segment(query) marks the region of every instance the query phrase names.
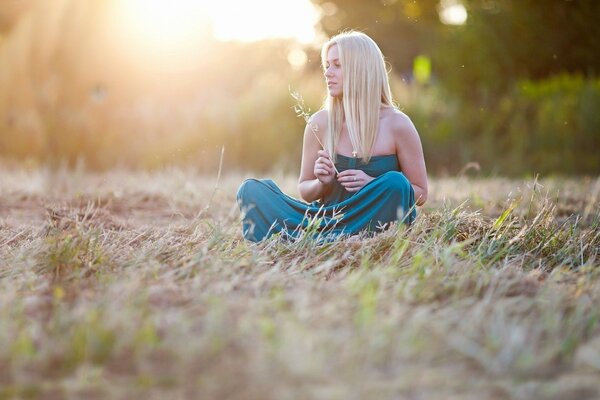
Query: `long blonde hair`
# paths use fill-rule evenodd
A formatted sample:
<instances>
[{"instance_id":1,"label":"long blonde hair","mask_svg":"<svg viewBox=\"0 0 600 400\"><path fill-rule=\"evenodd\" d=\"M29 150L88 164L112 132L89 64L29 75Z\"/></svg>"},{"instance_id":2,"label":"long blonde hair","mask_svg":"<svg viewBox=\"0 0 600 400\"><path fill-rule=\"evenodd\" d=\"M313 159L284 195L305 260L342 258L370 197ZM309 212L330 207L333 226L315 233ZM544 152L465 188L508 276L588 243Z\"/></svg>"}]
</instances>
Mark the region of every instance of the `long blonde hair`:
<instances>
[{"instance_id":1,"label":"long blonde hair","mask_svg":"<svg viewBox=\"0 0 600 400\"><path fill-rule=\"evenodd\" d=\"M379 122L380 105L394 106L383 54L375 42L364 33L356 31L348 31L335 36L323 45L321 55L323 68L326 68L328 49L337 44L343 76L343 92L341 98L333 97L328 94L324 107L328 112L328 128L325 141L332 157L336 160L336 149L344 120L345 120L353 148L364 162L368 162L371 157L376 138Z\"/></svg>"}]
</instances>

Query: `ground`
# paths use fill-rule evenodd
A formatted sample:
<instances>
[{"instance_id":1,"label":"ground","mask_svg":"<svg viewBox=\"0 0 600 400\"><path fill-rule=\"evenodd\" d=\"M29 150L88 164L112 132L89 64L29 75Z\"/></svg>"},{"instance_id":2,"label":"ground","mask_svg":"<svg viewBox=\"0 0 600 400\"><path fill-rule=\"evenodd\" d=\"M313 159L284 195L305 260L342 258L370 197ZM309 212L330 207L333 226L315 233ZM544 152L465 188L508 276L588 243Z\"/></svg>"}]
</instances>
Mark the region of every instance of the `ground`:
<instances>
[{"instance_id":1,"label":"ground","mask_svg":"<svg viewBox=\"0 0 600 400\"><path fill-rule=\"evenodd\" d=\"M255 399L592 399L600 397L600 178L560 178L520 179L457 177L431 179L430 199L411 228L395 227L375 237L320 245L305 237L294 244L273 240L255 246L242 240L235 192L244 175L205 176L192 169L171 168L153 172L111 171L93 174L81 170L0 168L0 398L79 399L181 399L186 398ZM271 174L284 191L295 195L295 177Z\"/></svg>"}]
</instances>

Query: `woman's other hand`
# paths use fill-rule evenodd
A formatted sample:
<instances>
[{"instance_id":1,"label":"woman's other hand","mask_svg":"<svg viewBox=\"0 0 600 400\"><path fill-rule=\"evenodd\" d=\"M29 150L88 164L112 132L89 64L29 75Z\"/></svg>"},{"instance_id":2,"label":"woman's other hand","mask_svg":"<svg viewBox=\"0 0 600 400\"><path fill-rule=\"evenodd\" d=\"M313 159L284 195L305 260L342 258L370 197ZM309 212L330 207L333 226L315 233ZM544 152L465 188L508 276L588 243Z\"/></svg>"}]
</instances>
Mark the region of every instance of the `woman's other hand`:
<instances>
[{"instance_id":1,"label":"woman's other hand","mask_svg":"<svg viewBox=\"0 0 600 400\"><path fill-rule=\"evenodd\" d=\"M349 192L357 192L363 187L374 179L374 178L366 174L364 171L360 170L349 169L341 172L338 174L337 178L341 185Z\"/></svg>"},{"instance_id":2,"label":"woman's other hand","mask_svg":"<svg viewBox=\"0 0 600 400\"><path fill-rule=\"evenodd\" d=\"M314 165L314 174L316 177L322 184L327 185L331 184L335 178L335 171L330 157L328 153L323 150L318 150L318 157Z\"/></svg>"}]
</instances>

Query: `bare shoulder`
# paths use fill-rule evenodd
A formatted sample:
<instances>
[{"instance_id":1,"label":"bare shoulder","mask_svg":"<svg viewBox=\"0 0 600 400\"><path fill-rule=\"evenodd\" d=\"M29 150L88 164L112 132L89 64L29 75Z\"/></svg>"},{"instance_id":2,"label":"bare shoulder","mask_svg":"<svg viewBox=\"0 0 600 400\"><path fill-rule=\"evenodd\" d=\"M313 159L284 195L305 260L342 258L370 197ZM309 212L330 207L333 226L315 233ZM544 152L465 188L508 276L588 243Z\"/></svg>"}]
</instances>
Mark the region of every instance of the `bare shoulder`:
<instances>
[{"instance_id":1,"label":"bare shoulder","mask_svg":"<svg viewBox=\"0 0 600 400\"><path fill-rule=\"evenodd\" d=\"M401 140L411 138L418 137L417 131L410 117L401 111L397 109L392 109L388 115L389 121L389 125L393 134L396 138Z\"/></svg>"},{"instance_id":2,"label":"bare shoulder","mask_svg":"<svg viewBox=\"0 0 600 400\"><path fill-rule=\"evenodd\" d=\"M322 109L311 115L310 120L309 118L309 123L324 129L327 125L328 121L328 110L324 109Z\"/></svg>"},{"instance_id":3,"label":"bare shoulder","mask_svg":"<svg viewBox=\"0 0 600 400\"><path fill-rule=\"evenodd\" d=\"M322 140L324 139L325 133L327 131L328 121L328 110L323 109L318 111L311 116L308 121L307 128L311 130Z\"/></svg>"}]
</instances>

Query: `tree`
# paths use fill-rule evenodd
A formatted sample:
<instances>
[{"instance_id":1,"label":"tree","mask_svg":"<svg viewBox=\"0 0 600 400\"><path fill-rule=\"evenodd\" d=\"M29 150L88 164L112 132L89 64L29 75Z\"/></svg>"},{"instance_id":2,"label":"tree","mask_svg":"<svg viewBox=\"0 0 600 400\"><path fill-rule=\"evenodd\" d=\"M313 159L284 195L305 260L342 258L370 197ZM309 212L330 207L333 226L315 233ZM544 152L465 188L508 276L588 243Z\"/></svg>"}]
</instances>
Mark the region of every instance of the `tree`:
<instances>
[{"instance_id":1,"label":"tree","mask_svg":"<svg viewBox=\"0 0 600 400\"><path fill-rule=\"evenodd\" d=\"M394 0L372 1L367 2L359 0L313 0L314 3L322 9L321 28L327 35L331 36L343 30L355 29L363 31L376 41L393 67L402 71L411 70L413 59L420 54L425 53L436 46L438 42L440 24L437 12L437 0L425 0L417 2L412 0Z\"/></svg>"},{"instance_id":2,"label":"tree","mask_svg":"<svg viewBox=\"0 0 600 400\"><path fill-rule=\"evenodd\" d=\"M544 2L533 0L462 0L468 12L466 24L459 26L448 26L440 22L438 11L441 5L439 0L385 0L365 2L360 0L312 0L324 11L319 25L329 36L348 29L359 29L370 35L377 42L392 65L401 71L406 71L412 68L414 58L422 53L433 58L433 74L437 76L440 82L455 93L468 98L486 96L507 91L519 79L543 79L562 72L596 76L600 70L600 31L600 2L595 0L555 0Z\"/></svg>"},{"instance_id":3,"label":"tree","mask_svg":"<svg viewBox=\"0 0 600 400\"><path fill-rule=\"evenodd\" d=\"M541 80L561 73L578 74L589 77L598 75L600 68L600 26L596 23L600 16L600 2L593 0L558 0L543 2L532 0L505 0L501 1L471 0L466 4L470 17L465 25L457 27L444 38L445 44L434 52L434 71L441 75L441 79L453 92L468 98L478 99L510 90L516 81L524 79Z\"/></svg>"}]
</instances>

